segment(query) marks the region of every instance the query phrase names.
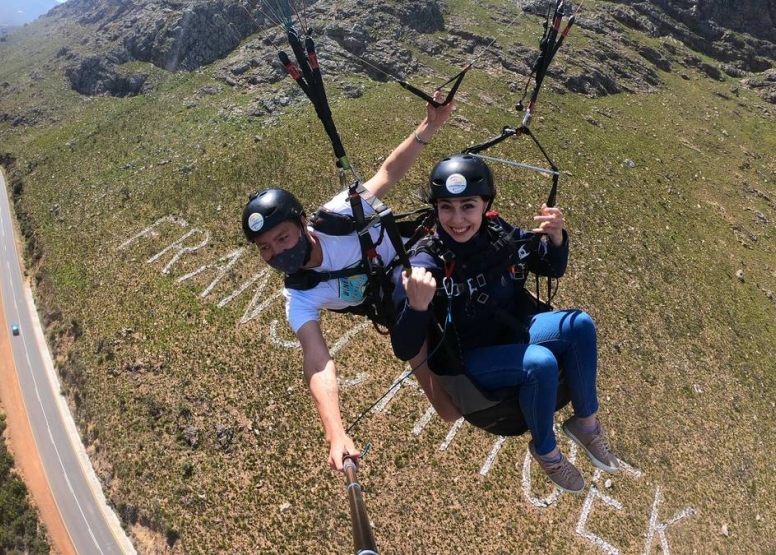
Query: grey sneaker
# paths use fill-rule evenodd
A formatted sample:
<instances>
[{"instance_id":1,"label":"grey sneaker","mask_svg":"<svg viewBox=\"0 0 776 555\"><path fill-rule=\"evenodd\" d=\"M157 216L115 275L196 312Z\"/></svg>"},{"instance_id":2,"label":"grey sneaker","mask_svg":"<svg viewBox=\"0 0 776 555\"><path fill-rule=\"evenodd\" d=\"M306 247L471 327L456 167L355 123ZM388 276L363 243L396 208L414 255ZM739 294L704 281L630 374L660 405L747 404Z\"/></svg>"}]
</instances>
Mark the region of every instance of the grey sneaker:
<instances>
[{"instance_id":1,"label":"grey sneaker","mask_svg":"<svg viewBox=\"0 0 776 555\"><path fill-rule=\"evenodd\" d=\"M548 463L541 458L536 452L533 440L529 442L529 451L533 457L557 488L570 493L578 493L582 492L585 486L585 481L578 469L561 454L561 460L556 463Z\"/></svg>"},{"instance_id":2,"label":"grey sneaker","mask_svg":"<svg viewBox=\"0 0 776 555\"><path fill-rule=\"evenodd\" d=\"M595 466L607 472L613 473L619 471L619 464L617 458L612 452L605 439L605 430L598 420L595 432L586 432L582 431L579 421L576 417L572 417L563 424L562 428L565 434L582 448Z\"/></svg>"}]
</instances>

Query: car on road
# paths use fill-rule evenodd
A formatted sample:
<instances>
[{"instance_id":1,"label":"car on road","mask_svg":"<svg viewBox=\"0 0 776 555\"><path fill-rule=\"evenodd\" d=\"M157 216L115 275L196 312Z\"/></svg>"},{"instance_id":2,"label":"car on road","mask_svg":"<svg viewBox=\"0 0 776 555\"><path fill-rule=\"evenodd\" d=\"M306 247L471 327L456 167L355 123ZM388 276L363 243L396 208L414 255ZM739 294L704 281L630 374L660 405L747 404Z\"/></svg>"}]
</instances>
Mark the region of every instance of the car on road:
<instances>
[{"instance_id":1,"label":"car on road","mask_svg":"<svg viewBox=\"0 0 776 555\"><path fill-rule=\"evenodd\" d=\"M20 334L20 328L18 323L13 323L11 327L12 335L17 336Z\"/></svg>"}]
</instances>

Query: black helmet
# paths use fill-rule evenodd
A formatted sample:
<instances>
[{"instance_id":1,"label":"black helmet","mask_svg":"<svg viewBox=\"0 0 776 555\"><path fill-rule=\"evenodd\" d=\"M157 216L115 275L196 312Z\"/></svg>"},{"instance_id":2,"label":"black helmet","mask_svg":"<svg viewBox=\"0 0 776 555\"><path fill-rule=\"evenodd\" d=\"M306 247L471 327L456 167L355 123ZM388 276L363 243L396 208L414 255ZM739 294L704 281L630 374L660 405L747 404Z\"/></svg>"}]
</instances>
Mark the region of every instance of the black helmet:
<instances>
[{"instance_id":1,"label":"black helmet","mask_svg":"<svg viewBox=\"0 0 776 555\"><path fill-rule=\"evenodd\" d=\"M457 154L441 160L433 169L430 176L428 200L434 205L438 199L480 196L492 201L496 194L495 186L493 182L491 171L487 164L481 159L470 154Z\"/></svg>"},{"instance_id":2,"label":"black helmet","mask_svg":"<svg viewBox=\"0 0 776 555\"><path fill-rule=\"evenodd\" d=\"M250 195L249 200L244 209L242 217L242 226L246 239L250 242L254 242L259 235L270 230L284 221L292 219L297 219L305 215L302 205L294 195L288 191L278 188L270 188L258 191Z\"/></svg>"}]
</instances>

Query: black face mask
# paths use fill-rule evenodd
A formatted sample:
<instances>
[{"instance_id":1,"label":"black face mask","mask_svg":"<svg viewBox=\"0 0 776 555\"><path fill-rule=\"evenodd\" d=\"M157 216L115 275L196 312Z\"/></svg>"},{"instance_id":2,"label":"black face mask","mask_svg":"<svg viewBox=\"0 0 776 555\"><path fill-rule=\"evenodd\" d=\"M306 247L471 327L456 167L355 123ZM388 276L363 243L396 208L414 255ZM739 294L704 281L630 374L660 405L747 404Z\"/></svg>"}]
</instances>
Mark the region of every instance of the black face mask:
<instances>
[{"instance_id":1,"label":"black face mask","mask_svg":"<svg viewBox=\"0 0 776 555\"><path fill-rule=\"evenodd\" d=\"M273 268L289 275L293 274L300 270L309 260L311 255L311 245L308 239L306 231L300 228L300 238L295 246L272 257L267 263Z\"/></svg>"}]
</instances>

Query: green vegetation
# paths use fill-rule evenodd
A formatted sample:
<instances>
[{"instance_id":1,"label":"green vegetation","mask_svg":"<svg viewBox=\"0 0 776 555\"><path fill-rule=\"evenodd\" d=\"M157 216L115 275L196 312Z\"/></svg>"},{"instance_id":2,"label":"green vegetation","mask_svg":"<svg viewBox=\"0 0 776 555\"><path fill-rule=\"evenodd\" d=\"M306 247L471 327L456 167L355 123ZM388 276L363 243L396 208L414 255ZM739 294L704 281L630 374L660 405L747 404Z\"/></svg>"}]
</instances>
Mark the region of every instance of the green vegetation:
<instances>
[{"instance_id":1,"label":"green vegetation","mask_svg":"<svg viewBox=\"0 0 776 555\"><path fill-rule=\"evenodd\" d=\"M50 550L45 530L38 522L37 511L30 505L27 489L24 483L13 471L14 462L12 457L6 449L3 437L6 426L4 414L0 413L0 552L10 555L23 555L49 554Z\"/></svg>"},{"instance_id":2,"label":"green vegetation","mask_svg":"<svg viewBox=\"0 0 776 555\"><path fill-rule=\"evenodd\" d=\"M301 373L301 353L280 344L293 340L278 299L247 323L245 316L281 287L273 273L255 306L250 304L261 278L229 302L222 302L264 268L250 249L206 296L201 295L217 275L212 269L180 282L185 275L244 246L238 220L248 192L267 185L288 185L311 211L339 189L330 146L308 102L292 103L282 116L247 116L245 107L260 96L282 92L298 97L291 80L242 92L212 78L218 64L193 73L168 74L144 65L154 89L136 98L84 97L70 90L52 56L56 48L33 49L34 37L22 30L0 48L0 114L0 143L16 159L10 180L24 187L14 203L30 249L30 271L66 391L77 406L76 420L104 470L106 493L128 526L148 526L189 553L348 552L351 539L343 481L324 466L324 440ZM666 528L669 544L676 553L765 553L776 536L776 489L771 448L775 443L776 259L776 150L775 109L744 88L733 94L734 80L713 81L691 67L658 73L664 84L653 94L622 94L598 99L552 92L549 77L532 128L563 173L558 198L572 237L572 262L554 305L584 307L599 327L601 416L622 459L642 474L601 478L595 487L623 504L620 510L597 501L586 528L624 553L642 552L658 486L662 494L661 523L691 506L696 512ZM371 415L355 431L356 440L374 444L360 475L378 543L385 552L601 553L594 544L575 534L585 499L565 495L547 509L529 503L521 487L527 437L507 441L486 477L477 474L496 439L465 425L445 452L438 449L451 427L435 418L418 436L411 429L428 405L412 386L402 387L385 412ZM398 210L416 206L411 197L438 158L498 134L504 125L520 123L507 83L523 78L490 68L474 68L464 81L454 119L433 141L409 176L385 200ZM394 83L368 83L363 97L346 100L331 86L332 111L351 161L365 179L425 115L422 104ZM343 390L344 419L349 423L403 372L384 337L365 330L335 355L344 381L367 371L368 379ZM500 193L496 206L509 219L526 225L547 194L550 180L513 167L494 166ZM503 144L492 154L543 166L543 159L526 137ZM322 325L331 345L358 322L348 316L324 314ZM153 258L189 231L186 247L209 241L162 272L175 253ZM124 247L124 243L167 215L187 221L187 227L169 222ZM535 474L532 486L536 498L552 493ZM573 56L574 33L558 56L558 64ZM220 94L197 95L207 85L222 86ZM591 481L593 469L582 461L583 473ZM655 532L651 553L661 544ZM587 49L596 41L583 34Z\"/></svg>"}]
</instances>

